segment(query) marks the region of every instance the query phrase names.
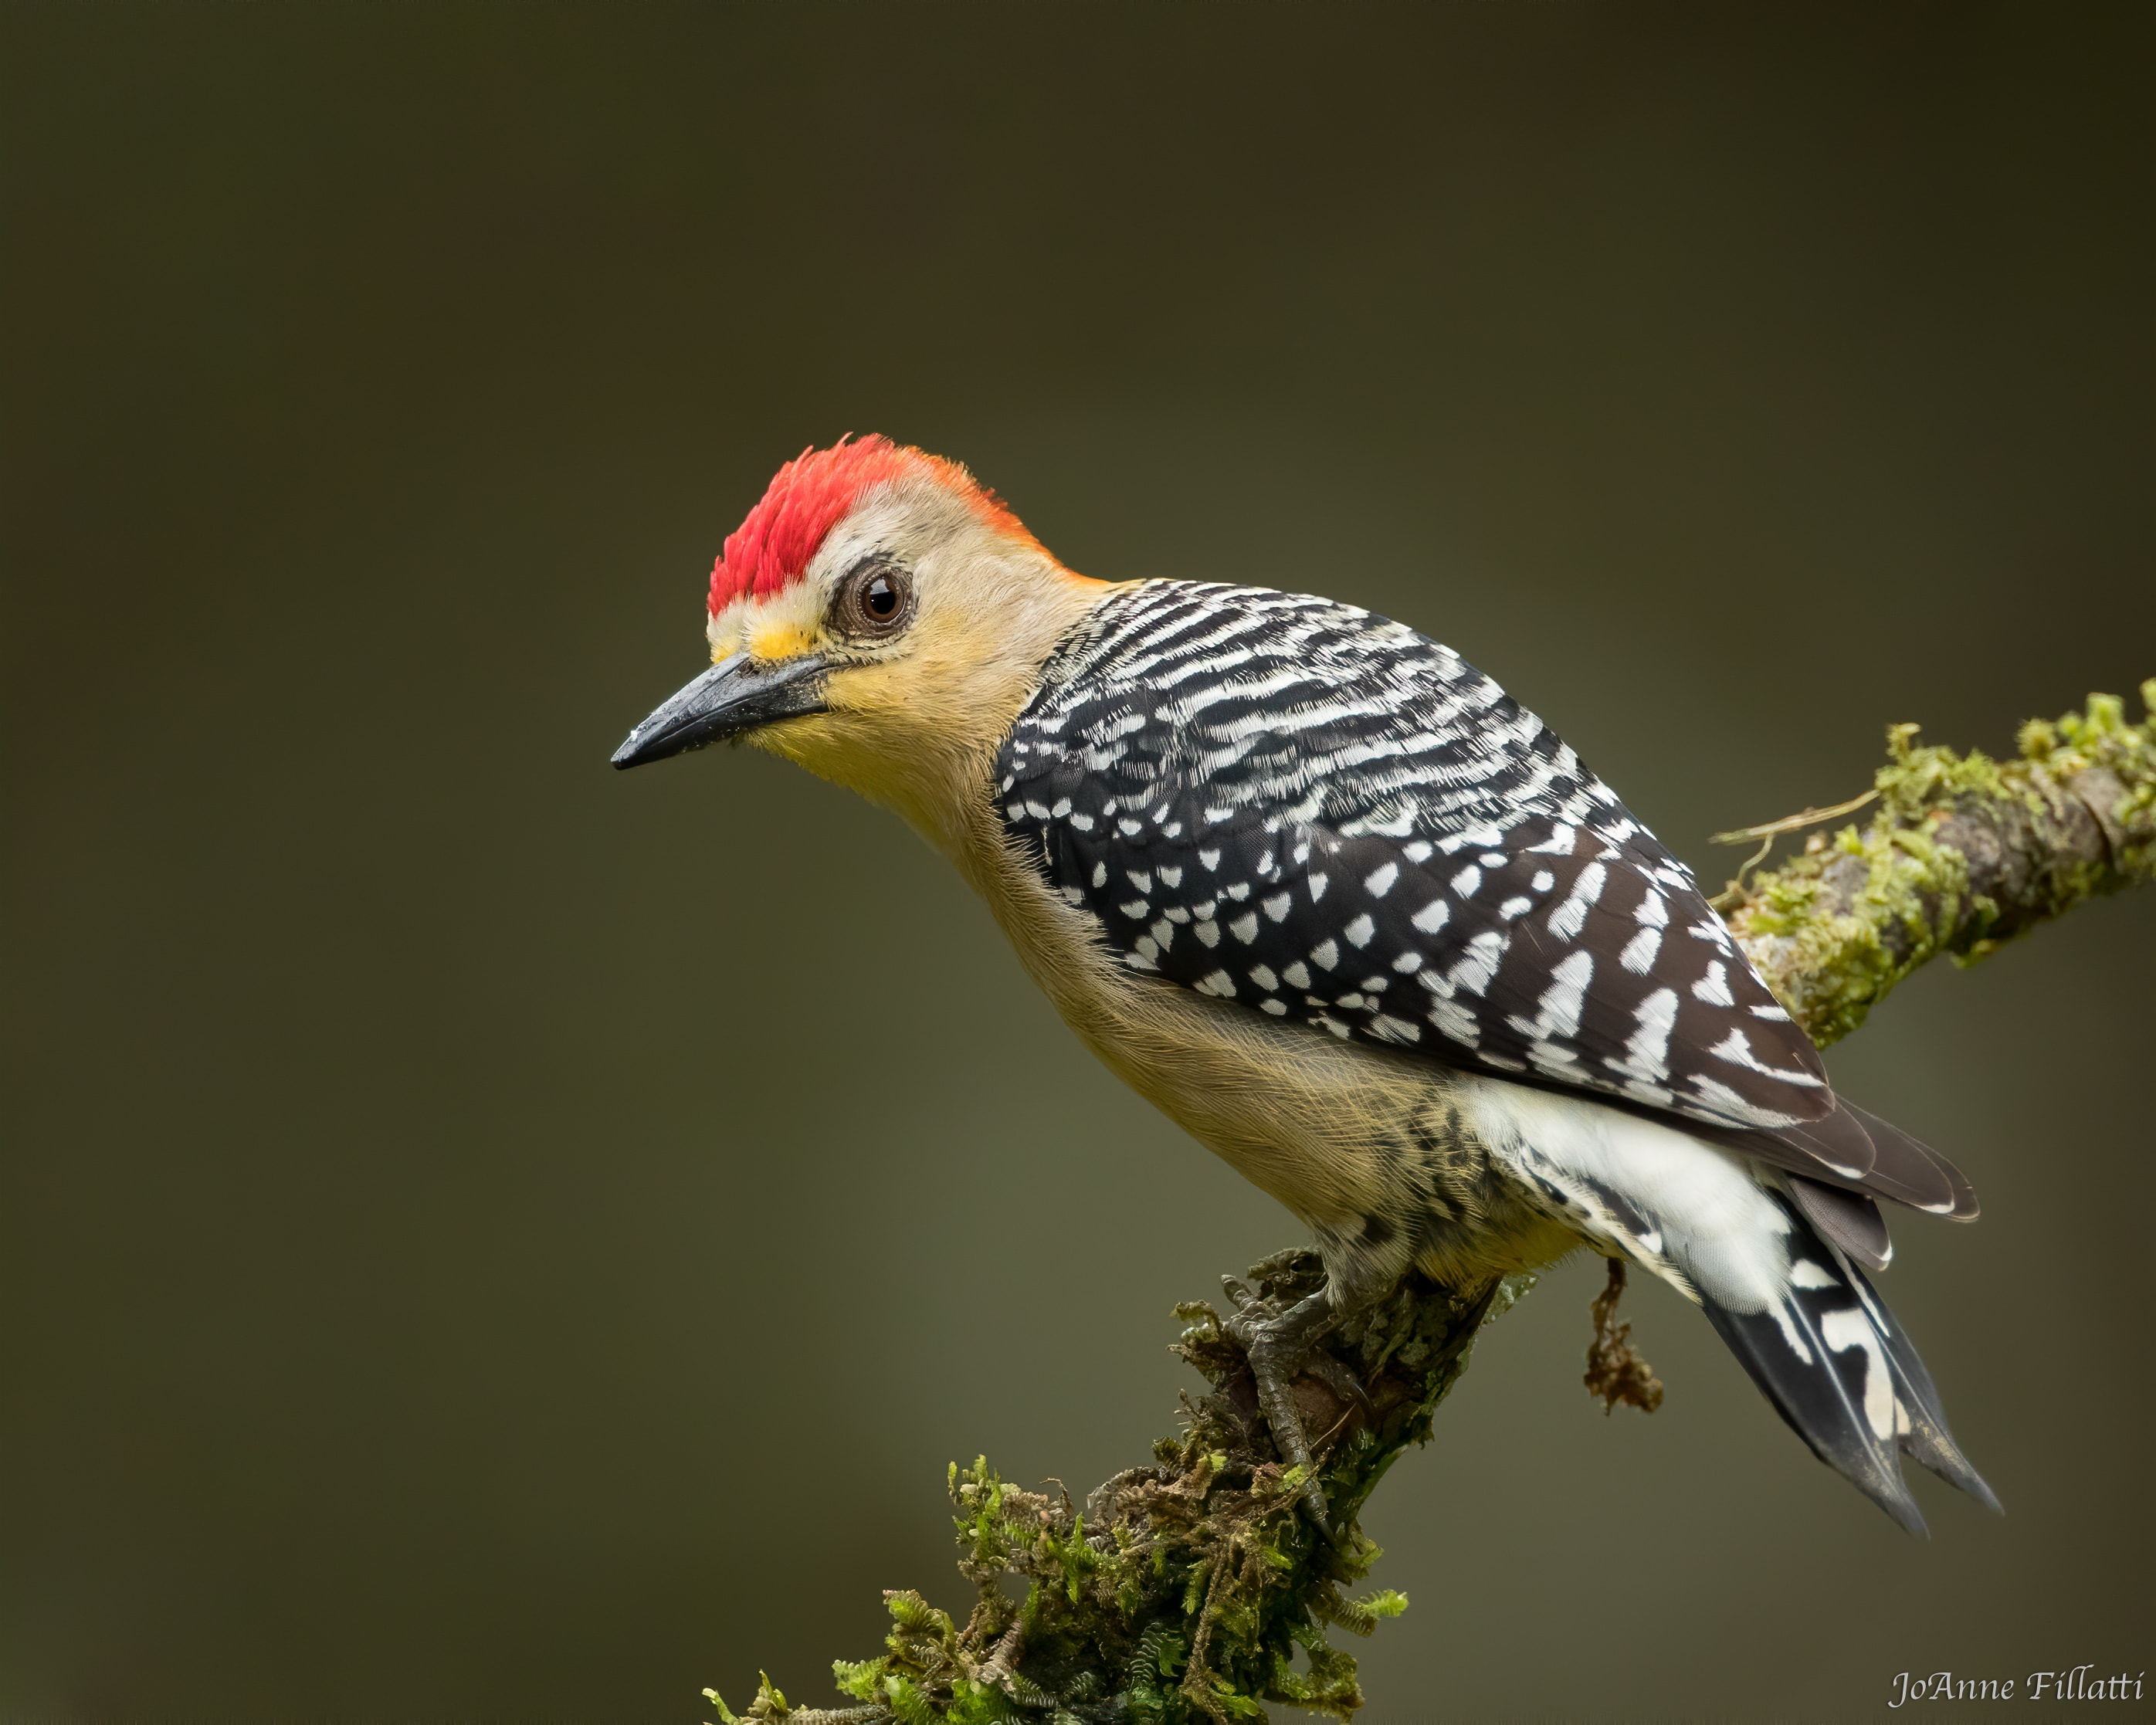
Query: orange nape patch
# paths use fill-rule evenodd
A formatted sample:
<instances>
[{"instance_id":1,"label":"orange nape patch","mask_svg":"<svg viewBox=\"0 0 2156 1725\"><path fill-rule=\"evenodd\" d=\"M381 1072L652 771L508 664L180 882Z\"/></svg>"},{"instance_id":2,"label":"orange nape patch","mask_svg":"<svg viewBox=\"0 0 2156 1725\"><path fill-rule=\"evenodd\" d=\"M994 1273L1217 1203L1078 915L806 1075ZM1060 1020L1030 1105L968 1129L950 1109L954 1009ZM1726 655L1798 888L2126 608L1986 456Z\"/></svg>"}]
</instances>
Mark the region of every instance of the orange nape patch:
<instances>
[{"instance_id":1,"label":"orange nape patch","mask_svg":"<svg viewBox=\"0 0 2156 1725\"><path fill-rule=\"evenodd\" d=\"M833 527L850 512L863 492L886 481L914 476L927 478L963 496L991 525L1020 535L1025 531L1007 506L958 464L873 434L855 441L844 437L829 449L809 449L782 467L738 529L727 537L712 569L707 609L714 616L738 597L767 598L798 579Z\"/></svg>"}]
</instances>

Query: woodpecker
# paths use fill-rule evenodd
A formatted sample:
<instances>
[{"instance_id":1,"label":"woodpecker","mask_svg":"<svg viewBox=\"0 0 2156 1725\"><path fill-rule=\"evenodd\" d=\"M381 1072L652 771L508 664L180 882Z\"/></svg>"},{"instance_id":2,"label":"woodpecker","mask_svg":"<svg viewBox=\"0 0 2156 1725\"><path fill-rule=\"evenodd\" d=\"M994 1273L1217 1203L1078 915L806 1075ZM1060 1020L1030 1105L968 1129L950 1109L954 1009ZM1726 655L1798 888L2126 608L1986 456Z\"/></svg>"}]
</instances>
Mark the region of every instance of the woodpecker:
<instances>
[{"instance_id":1,"label":"woodpecker","mask_svg":"<svg viewBox=\"0 0 2156 1725\"><path fill-rule=\"evenodd\" d=\"M1238 1316L1263 1412L1322 1528L1327 1506L1288 1387L1319 1337L1413 1269L1464 1289L1586 1249L1643 1266L1697 1304L1774 1406L1815 1453L1913 1533L1926 1528L1900 1469L1902 1452L1996 1511L1998 1500L1955 1445L1927 1368L1864 1274L1892 1254L1878 1199L1964 1221L1978 1214L1971 1186L1945 1158L1837 1095L1810 1040L1778 1003L1684 868L1554 732L1454 651L1402 624L1316 596L1171 579L1106 583L1068 570L960 465L872 436L813 450L783 465L716 558L706 598L711 666L635 727L612 759L626 768L730 738L771 752L896 812L978 892L1061 1017L1114 1072L1313 1230L1327 1284L1286 1312Z\"/></svg>"}]
</instances>

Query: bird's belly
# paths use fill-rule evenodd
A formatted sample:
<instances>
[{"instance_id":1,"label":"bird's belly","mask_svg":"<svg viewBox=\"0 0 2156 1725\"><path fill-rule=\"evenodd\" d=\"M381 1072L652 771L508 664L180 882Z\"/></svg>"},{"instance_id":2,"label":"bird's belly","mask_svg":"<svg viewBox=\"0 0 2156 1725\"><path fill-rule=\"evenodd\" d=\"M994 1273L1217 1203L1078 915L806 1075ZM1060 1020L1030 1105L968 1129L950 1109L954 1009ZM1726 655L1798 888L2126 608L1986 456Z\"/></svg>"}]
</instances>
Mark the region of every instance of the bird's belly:
<instances>
[{"instance_id":1,"label":"bird's belly","mask_svg":"<svg viewBox=\"0 0 2156 1725\"><path fill-rule=\"evenodd\" d=\"M1411 1266L1455 1286L1552 1262L1581 1245L1581 1237L1490 1153L1456 1101L1457 1082L1441 1065L1409 1055L1389 1055L1297 1026L1240 1022L1254 1016L1160 986L1163 1010L1128 1020L1072 1022L1111 1067L1207 1147L1312 1226L1329 1270L1350 1284L1388 1285Z\"/></svg>"},{"instance_id":2,"label":"bird's belly","mask_svg":"<svg viewBox=\"0 0 2156 1725\"><path fill-rule=\"evenodd\" d=\"M1023 875L1006 878L1007 896L988 895L1028 968L1067 1022L1112 1070L1199 1141L1311 1226L1332 1272L1353 1282L1393 1280L1410 1266L1463 1286L1553 1260L1575 1248L1581 1240L1491 1158L1457 1100L1459 1080L1445 1067L1422 1057L1348 1043L1301 1024L1280 1023L1132 971L1104 950L1077 916Z\"/></svg>"}]
</instances>

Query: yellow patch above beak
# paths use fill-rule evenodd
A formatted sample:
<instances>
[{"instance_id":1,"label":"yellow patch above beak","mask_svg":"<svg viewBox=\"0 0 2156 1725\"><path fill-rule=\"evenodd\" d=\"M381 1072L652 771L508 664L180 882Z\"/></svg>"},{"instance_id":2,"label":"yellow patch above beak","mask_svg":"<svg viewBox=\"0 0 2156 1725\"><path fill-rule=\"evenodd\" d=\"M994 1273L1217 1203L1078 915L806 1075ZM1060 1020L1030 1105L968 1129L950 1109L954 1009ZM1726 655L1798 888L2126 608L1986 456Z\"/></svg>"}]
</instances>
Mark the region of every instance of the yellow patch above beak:
<instances>
[{"instance_id":1,"label":"yellow patch above beak","mask_svg":"<svg viewBox=\"0 0 2156 1725\"><path fill-rule=\"evenodd\" d=\"M783 661L814 651L816 644L813 631L798 624L774 620L753 632L748 638L748 648L757 659L770 662Z\"/></svg>"}]
</instances>

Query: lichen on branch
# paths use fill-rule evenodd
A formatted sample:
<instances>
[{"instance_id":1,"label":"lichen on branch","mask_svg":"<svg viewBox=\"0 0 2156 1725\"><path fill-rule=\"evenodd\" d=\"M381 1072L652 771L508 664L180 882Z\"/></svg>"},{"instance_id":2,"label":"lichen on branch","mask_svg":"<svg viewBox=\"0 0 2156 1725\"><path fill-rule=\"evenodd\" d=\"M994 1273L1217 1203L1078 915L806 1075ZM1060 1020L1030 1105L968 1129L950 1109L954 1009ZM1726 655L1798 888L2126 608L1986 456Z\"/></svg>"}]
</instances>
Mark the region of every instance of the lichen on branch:
<instances>
[{"instance_id":1,"label":"lichen on branch","mask_svg":"<svg viewBox=\"0 0 2156 1725\"><path fill-rule=\"evenodd\" d=\"M977 1596L963 1625L909 1589L885 1594L893 1625L879 1656L834 1665L834 1681L855 1705L834 1709L793 1707L767 1677L742 1717L706 1690L724 1725L1182 1725L1264 1719L1265 1702L1286 1702L1348 1720L1363 1702L1354 1661L1328 1631L1366 1635L1408 1602L1390 1590L1348 1598L1380 1552L1359 1530L1358 1512L1394 1460L1431 1435L1433 1414L1465 1370L1477 1333L1532 1286L1531 1276L1459 1290L1413 1276L1330 1335L1293 1389L1339 1533L1328 1543L1299 1507L1301 1476L1274 1454L1245 1356L1209 1303L1178 1307L1187 1327L1176 1350L1209 1381L1202 1399L1183 1398L1180 1431L1155 1444L1153 1461L1107 1480L1085 1502L1008 1484L983 1460L949 1472L961 1568ZM1784 867L1737 884L1715 902L1775 992L1820 1045L1849 1033L1902 978L1942 952L1966 964L2087 898L2156 875L2156 722L2128 725L2117 697L2092 695L2085 712L2024 726L2014 762L1916 746L1914 725L1889 730L1891 759L1858 803L1749 829L1768 839L1866 805L1870 823L1814 839ZM1622 1268L1595 1302L1587 1384L1606 1404L1657 1405L1662 1389L1614 1318ZM1252 1268L1255 1291L1229 1279L1229 1299L1284 1310L1324 1281L1316 1253L1291 1250ZM2156 708L2154 679L2141 686L2144 707Z\"/></svg>"},{"instance_id":2,"label":"lichen on branch","mask_svg":"<svg viewBox=\"0 0 2156 1725\"><path fill-rule=\"evenodd\" d=\"M1734 884L1715 903L1775 994L1822 1047L1858 1029L1872 1007L1915 969L1942 953L1966 966L2077 903L2156 875L2156 725L2128 723L2118 696L2091 695L2085 712L2024 725L2014 761L1916 745L1916 725L1889 727L1890 760L1876 772L1869 823L1813 837L1787 865ZM2156 679L2141 685L2143 709L2156 710Z\"/></svg>"}]
</instances>

